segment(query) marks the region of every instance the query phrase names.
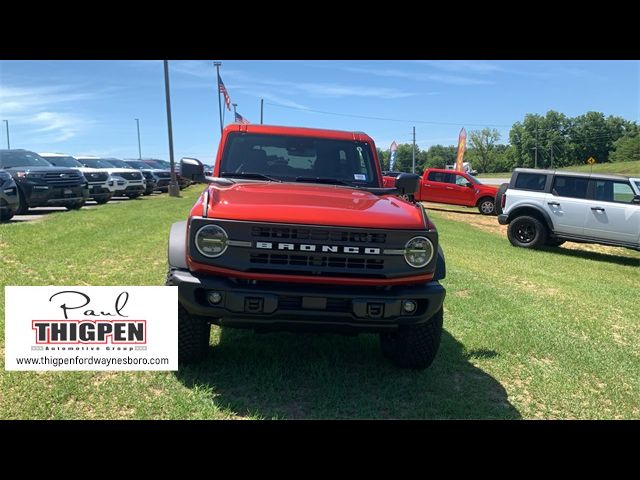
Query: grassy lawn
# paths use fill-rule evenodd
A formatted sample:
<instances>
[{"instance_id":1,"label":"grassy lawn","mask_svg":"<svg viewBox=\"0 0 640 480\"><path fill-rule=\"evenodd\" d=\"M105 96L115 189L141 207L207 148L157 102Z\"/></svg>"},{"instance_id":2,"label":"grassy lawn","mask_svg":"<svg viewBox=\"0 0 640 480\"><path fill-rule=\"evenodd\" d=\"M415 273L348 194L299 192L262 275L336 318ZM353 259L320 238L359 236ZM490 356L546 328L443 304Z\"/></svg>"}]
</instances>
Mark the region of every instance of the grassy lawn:
<instances>
[{"instance_id":1,"label":"grassy lawn","mask_svg":"<svg viewBox=\"0 0 640 480\"><path fill-rule=\"evenodd\" d=\"M203 364L179 372L78 372L66 373L4 372L4 339L0 340L0 418L472 418L636 418L640 417L640 326L636 293L640 282L640 253L622 249L571 244L545 252L512 248L494 217L483 217L473 209L427 206L439 229L447 260L445 327L441 349L431 369L421 372L397 370L381 357L377 336L342 337L329 335L257 334L237 330L213 328L211 354ZM163 196L110 204L95 209L51 214L36 222L0 224L0 285L161 285L165 279L167 235L170 223L185 218L201 188L190 187L179 200ZM0 289L0 328L4 329L4 289Z\"/></svg>"},{"instance_id":2,"label":"grassy lawn","mask_svg":"<svg viewBox=\"0 0 640 480\"><path fill-rule=\"evenodd\" d=\"M615 174L619 174L631 176L640 176L640 161L630 161L628 162L606 163L600 164L596 164L592 166L588 165L581 165L562 168L561 170L566 170L578 172L608 173ZM479 178L508 178L511 176L511 172L504 172L502 173L491 173L478 175Z\"/></svg>"}]
</instances>

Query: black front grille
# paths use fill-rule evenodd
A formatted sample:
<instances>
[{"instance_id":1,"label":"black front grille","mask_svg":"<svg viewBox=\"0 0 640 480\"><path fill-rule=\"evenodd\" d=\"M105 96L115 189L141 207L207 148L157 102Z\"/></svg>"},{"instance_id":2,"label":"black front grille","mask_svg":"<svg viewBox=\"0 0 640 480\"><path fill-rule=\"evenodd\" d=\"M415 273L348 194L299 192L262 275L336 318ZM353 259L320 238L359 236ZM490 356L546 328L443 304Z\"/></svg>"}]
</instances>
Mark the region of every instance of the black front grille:
<instances>
[{"instance_id":1,"label":"black front grille","mask_svg":"<svg viewBox=\"0 0 640 480\"><path fill-rule=\"evenodd\" d=\"M103 182L107 180L108 178L108 173L104 172L97 172L95 173L85 173L85 178L90 182Z\"/></svg>"},{"instance_id":2,"label":"black front grille","mask_svg":"<svg viewBox=\"0 0 640 480\"><path fill-rule=\"evenodd\" d=\"M153 176L151 172L145 171L146 172L142 172L143 176L148 180L153 180Z\"/></svg>"},{"instance_id":3,"label":"black front grille","mask_svg":"<svg viewBox=\"0 0 640 480\"><path fill-rule=\"evenodd\" d=\"M140 180L143 178L141 172L125 172L117 174L124 178L128 180Z\"/></svg>"},{"instance_id":4,"label":"black front grille","mask_svg":"<svg viewBox=\"0 0 640 480\"><path fill-rule=\"evenodd\" d=\"M256 226L252 228L252 236L263 239L291 239L317 241L329 241L382 244L386 242L386 233L380 233L356 232L344 230L308 228Z\"/></svg>"},{"instance_id":5,"label":"black front grille","mask_svg":"<svg viewBox=\"0 0 640 480\"><path fill-rule=\"evenodd\" d=\"M79 185L83 183L82 175L78 172L47 172L44 177L44 181L49 185L53 187L74 187Z\"/></svg>"},{"instance_id":6,"label":"black front grille","mask_svg":"<svg viewBox=\"0 0 640 480\"><path fill-rule=\"evenodd\" d=\"M171 173L169 172L155 172L156 176L160 178L169 178L171 177Z\"/></svg>"},{"instance_id":7,"label":"black front grille","mask_svg":"<svg viewBox=\"0 0 640 480\"><path fill-rule=\"evenodd\" d=\"M304 255L296 254L287 254L250 253L250 263L255 264L286 265L301 267L335 268L342 269L373 270L380 270L384 269L384 259L378 259L357 257Z\"/></svg>"}]
</instances>

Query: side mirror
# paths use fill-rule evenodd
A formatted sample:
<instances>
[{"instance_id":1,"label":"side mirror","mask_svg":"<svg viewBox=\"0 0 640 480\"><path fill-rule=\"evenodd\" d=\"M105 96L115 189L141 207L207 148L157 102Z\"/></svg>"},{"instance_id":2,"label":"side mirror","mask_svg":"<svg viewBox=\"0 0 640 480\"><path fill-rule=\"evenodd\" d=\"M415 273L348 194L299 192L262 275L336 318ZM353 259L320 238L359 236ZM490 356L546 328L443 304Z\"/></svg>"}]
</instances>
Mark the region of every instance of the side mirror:
<instances>
[{"instance_id":1,"label":"side mirror","mask_svg":"<svg viewBox=\"0 0 640 480\"><path fill-rule=\"evenodd\" d=\"M635 204L640 205L640 195L636 195L632 200L631 204L632 203Z\"/></svg>"},{"instance_id":2,"label":"side mirror","mask_svg":"<svg viewBox=\"0 0 640 480\"><path fill-rule=\"evenodd\" d=\"M204 165L198 159L185 157L180 160L180 175L185 178L193 181L199 183L203 183L206 181L204 171Z\"/></svg>"},{"instance_id":3,"label":"side mirror","mask_svg":"<svg viewBox=\"0 0 640 480\"><path fill-rule=\"evenodd\" d=\"M395 186L399 191L400 195L413 195L417 193L419 189L420 181L421 177L415 174L401 173L396 177Z\"/></svg>"},{"instance_id":4,"label":"side mirror","mask_svg":"<svg viewBox=\"0 0 640 480\"><path fill-rule=\"evenodd\" d=\"M467 186L465 187L472 188L473 188L473 184L469 183L464 184Z\"/></svg>"}]
</instances>

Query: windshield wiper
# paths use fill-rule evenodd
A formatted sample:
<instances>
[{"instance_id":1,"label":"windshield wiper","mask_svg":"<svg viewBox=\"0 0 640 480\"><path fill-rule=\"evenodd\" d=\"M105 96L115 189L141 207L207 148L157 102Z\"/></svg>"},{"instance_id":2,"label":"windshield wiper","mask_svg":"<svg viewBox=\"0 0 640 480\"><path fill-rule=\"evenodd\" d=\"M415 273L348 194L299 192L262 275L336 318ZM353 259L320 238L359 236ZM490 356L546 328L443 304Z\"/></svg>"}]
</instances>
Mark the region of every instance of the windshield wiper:
<instances>
[{"instance_id":1,"label":"windshield wiper","mask_svg":"<svg viewBox=\"0 0 640 480\"><path fill-rule=\"evenodd\" d=\"M348 186L354 188L360 188L353 184L333 178L313 177L298 177L294 180L297 182L320 183L324 184L341 185Z\"/></svg>"},{"instance_id":2,"label":"windshield wiper","mask_svg":"<svg viewBox=\"0 0 640 480\"><path fill-rule=\"evenodd\" d=\"M259 179L271 181L276 182L282 182L282 180L271 177L260 173L248 172L222 172L219 177L233 177L255 179Z\"/></svg>"}]
</instances>

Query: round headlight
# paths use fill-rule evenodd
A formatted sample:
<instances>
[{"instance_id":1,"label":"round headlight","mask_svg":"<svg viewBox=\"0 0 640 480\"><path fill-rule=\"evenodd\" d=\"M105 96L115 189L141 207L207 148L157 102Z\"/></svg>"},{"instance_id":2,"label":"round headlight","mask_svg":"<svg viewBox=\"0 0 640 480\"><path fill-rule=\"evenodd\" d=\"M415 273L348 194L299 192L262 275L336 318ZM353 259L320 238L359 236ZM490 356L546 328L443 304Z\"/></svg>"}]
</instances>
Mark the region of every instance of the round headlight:
<instances>
[{"instance_id":1,"label":"round headlight","mask_svg":"<svg viewBox=\"0 0 640 480\"><path fill-rule=\"evenodd\" d=\"M430 262L433 257L434 249L432 242L426 237L419 236L413 238L406 243L404 256L406 261L412 268L421 268L426 266Z\"/></svg>"},{"instance_id":2,"label":"round headlight","mask_svg":"<svg viewBox=\"0 0 640 480\"><path fill-rule=\"evenodd\" d=\"M228 246L228 236L226 232L222 227L215 225L205 225L198 230L195 237L195 245L199 252L206 257L213 258L220 256L225 252Z\"/></svg>"}]
</instances>

